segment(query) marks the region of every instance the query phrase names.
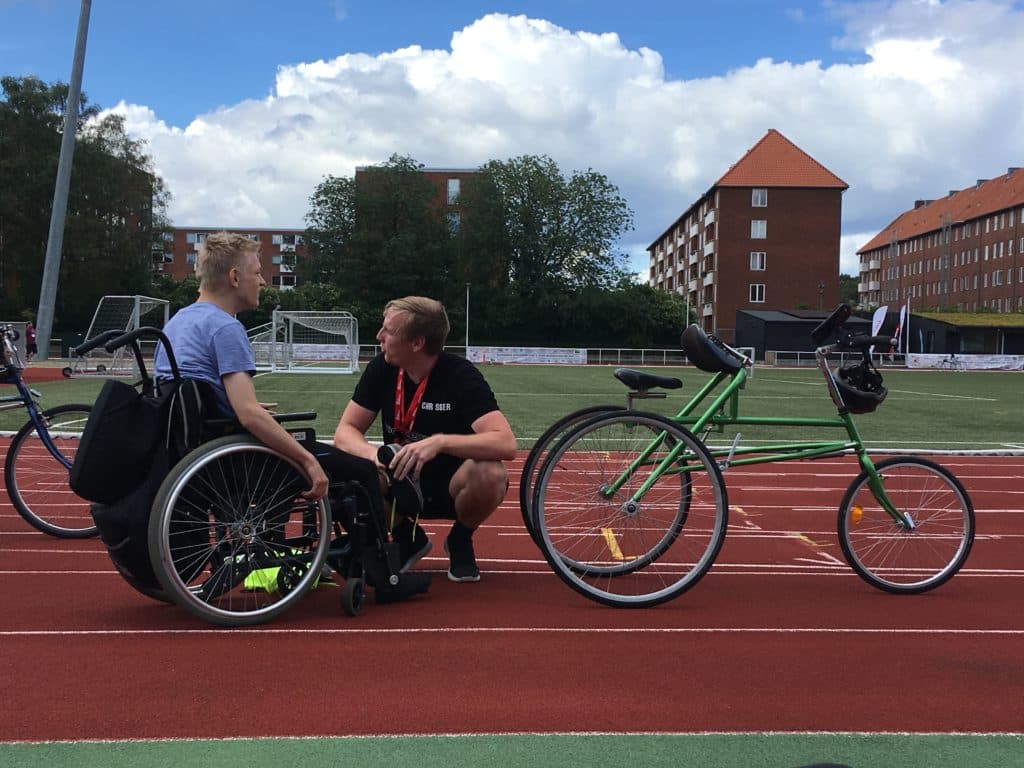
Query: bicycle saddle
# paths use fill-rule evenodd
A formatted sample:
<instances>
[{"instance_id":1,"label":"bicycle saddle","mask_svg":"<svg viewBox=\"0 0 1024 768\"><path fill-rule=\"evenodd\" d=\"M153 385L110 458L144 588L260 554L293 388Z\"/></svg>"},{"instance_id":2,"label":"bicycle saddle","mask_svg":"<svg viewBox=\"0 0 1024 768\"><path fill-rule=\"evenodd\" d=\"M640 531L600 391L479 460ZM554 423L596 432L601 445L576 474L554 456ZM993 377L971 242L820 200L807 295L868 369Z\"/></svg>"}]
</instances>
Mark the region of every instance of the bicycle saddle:
<instances>
[{"instance_id":1,"label":"bicycle saddle","mask_svg":"<svg viewBox=\"0 0 1024 768\"><path fill-rule=\"evenodd\" d=\"M627 368L617 368L612 374L630 389L643 392L653 388L678 389L683 385L680 379L673 377L665 377L645 372Z\"/></svg>"},{"instance_id":2,"label":"bicycle saddle","mask_svg":"<svg viewBox=\"0 0 1024 768\"><path fill-rule=\"evenodd\" d=\"M692 324L681 334L681 346L688 360L702 370L708 372L734 374L744 366L742 360L718 344L716 339L711 338L697 324Z\"/></svg>"}]
</instances>

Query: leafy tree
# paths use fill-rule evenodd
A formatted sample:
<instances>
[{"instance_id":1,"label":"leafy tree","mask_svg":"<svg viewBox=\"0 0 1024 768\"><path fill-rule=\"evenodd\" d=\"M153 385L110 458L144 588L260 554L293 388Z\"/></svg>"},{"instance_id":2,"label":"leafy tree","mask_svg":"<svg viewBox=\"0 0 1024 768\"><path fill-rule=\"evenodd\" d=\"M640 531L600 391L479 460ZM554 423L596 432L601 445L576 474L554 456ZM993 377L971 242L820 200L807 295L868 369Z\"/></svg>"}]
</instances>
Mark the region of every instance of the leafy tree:
<instances>
[{"instance_id":1,"label":"leafy tree","mask_svg":"<svg viewBox=\"0 0 1024 768\"><path fill-rule=\"evenodd\" d=\"M846 274L840 274L839 279L839 299L841 303L846 303L853 307L859 306L858 283L857 278Z\"/></svg>"},{"instance_id":2,"label":"leafy tree","mask_svg":"<svg viewBox=\"0 0 1024 768\"><path fill-rule=\"evenodd\" d=\"M166 206L169 196L161 179L154 174L142 143L128 136L121 116L98 117L98 108L89 104L84 94L77 122L77 143L72 170L56 309L57 323L67 328L84 328L102 294L149 293L151 285L150 262L154 238L166 224ZM64 83L49 85L34 77L0 79L5 98L0 102L0 248L0 290L7 310L21 311L34 308L39 296L68 89Z\"/></svg>"},{"instance_id":3,"label":"leafy tree","mask_svg":"<svg viewBox=\"0 0 1024 768\"><path fill-rule=\"evenodd\" d=\"M369 168L361 176L351 179L328 176L318 186L310 199L311 209L307 216L306 240L311 256L298 267L299 276L308 284L326 283L336 288L338 301L364 322L377 322L383 303L397 296L419 294L447 300L451 284L452 240L448 225L438 208L435 188L422 173L422 166L410 158L393 155L386 164Z\"/></svg>"}]
</instances>

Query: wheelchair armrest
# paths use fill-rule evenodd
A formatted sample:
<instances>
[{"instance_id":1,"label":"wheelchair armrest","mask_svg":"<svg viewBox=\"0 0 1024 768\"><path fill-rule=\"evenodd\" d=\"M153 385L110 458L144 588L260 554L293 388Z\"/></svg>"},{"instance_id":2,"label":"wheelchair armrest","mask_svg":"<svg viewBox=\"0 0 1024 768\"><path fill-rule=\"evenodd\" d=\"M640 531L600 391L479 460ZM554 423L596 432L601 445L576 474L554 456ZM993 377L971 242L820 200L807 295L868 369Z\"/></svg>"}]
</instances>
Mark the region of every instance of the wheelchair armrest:
<instances>
[{"instance_id":1,"label":"wheelchair armrest","mask_svg":"<svg viewBox=\"0 0 1024 768\"><path fill-rule=\"evenodd\" d=\"M217 418L213 419L203 419L204 426L219 433L224 430L229 429L240 430L241 427L237 419L231 418ZM271 414L278 423L284 422L303 421L314 420L318 413L314 411L278 413Z\"/></svg>"},{"instance_id":2,"label":"wheelchair armrest","mask_svg":"<svg viewBox=\"0 0 1024 768\"><path fill-rule=\"evenodd\" d=\"M317 416L317 412L313 411L305 411L301 412L277 413L273 414L276 421L280 422L306 421L315 420Z\"/></svg>"}]
</instances>

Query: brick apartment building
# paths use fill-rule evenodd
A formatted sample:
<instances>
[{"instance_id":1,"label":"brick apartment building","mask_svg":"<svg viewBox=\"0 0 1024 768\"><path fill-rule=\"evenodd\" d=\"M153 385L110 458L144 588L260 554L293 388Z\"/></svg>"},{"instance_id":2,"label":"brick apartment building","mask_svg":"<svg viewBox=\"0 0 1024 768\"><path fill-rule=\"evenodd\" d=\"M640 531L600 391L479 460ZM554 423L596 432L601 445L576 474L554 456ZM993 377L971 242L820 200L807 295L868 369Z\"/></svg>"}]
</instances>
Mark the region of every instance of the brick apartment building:
<instances>
[{"instance_id":1,"label":"brick apartment building","mask_svg":"<svg viewBox=\"0 0 1024 768\"><path fill-rule=\"evenodd\" d=\"M436 188L433 202L437 210L445 215L452 230L456 231L461 223L461 213L458 209L458 197L463 191L465 183L477 175L477 169L422 168L421 173ZM375 167L358 166L355 171L355 184L366 183L369 174Z\"/></svg>"},{"instance_id":2,"label":"brick apartment building","mask_svg":"<svg viewBox=\"0 0 1024 768\"><path fill-rule=\"evenodd\" d=\"M647 248L650 259L650 285L685 296L703 328L729 342L735 341L736 311L833 307L839 296L839 258L842 194L849 186L773 128Z\"/></svg>"},{"instance_id":3,"label":"brick apartment building","mask_svg":"<svg viewBox=\"0 0 1024 768\"><path fill-rule=\"evenodd\" d=\"M264 278L268 286L291 291L296 285L296 277L294 273L294 260L301 258L307 253L303 240L304 230L283 228L261 229L231 226L217 227L184 227L176 228L164 238L163 249L154 251L153 260L154 273L168 274L178 281L194 273L197 256L202 243L209 234L225 230L242 234L261 243L260 255Z\"/></svg>"},{"instance_id":4,"label":"brick apartment building","mask_svg":"<svg viewBox=\"0 0 1024 768\"><path fill-rule=\"evenodd\" d=\"M952 190L942 199L916 201L913 208L902 213L858 251L860 257L858 290L860 303L866 306L911 303L912 309L952 309L971 312L982 310L1006 313L1024 311L1024 170L1011 166L1006 174L992 180L980 179L973 186L960 190Z\"/></svg>"}]
</instances>

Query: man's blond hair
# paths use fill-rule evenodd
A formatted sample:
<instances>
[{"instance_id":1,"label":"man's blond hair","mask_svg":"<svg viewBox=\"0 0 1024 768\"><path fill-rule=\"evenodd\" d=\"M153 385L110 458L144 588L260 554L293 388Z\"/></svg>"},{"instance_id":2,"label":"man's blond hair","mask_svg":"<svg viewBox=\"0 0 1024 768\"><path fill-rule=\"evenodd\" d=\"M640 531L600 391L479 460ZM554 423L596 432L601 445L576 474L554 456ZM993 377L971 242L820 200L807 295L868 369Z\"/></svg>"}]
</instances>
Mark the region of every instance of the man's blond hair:
<instances>
[{"instance_id":1,"label":"man's blond hair","mask_svg":"<svg viewBox=\"0 0 1024 768\"><path fill-rule=\"evenodd\" d=\"M207 236L202 246L197 260L196 275L200 282L200 288L206 290L217 290L225 286L228 274L232 268L240 266L242 254L251 251L259 254L261 244L240 234L221 231Z\"/></svg>"},{"instance_id":2,"label":"man's blond hair","mask_svg":"<svg viewBox=\"0 0 1024 768\"><path fill-rule=\"evenodd\" d=\"M384 312L399 311L406 313L406 318L402 328L402 337L410 341L422 336L425 340L424 350L431 355L438 355L444 346L450 327L444 306L437 300L419 296L410 296L390 301L385 305Z\"/></svg>"}]
</instances>

